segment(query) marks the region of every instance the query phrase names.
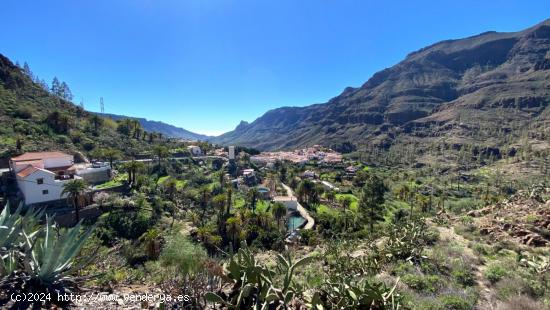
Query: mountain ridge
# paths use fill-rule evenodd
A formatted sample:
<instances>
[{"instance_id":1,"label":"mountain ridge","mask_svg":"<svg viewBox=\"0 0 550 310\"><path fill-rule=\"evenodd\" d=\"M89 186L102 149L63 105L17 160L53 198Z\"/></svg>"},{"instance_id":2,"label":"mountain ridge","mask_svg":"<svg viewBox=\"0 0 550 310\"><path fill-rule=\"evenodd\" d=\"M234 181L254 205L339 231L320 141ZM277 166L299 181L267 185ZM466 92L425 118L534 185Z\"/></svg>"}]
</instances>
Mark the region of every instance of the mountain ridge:
<instances>
[{"instance_id":1,"label":"mountain ridge","mask_svg":"<svg viewBox=\"0 0 550 310\"><path fill-rule=\"evenodd\" d=\"M127 118L132 119L138 120L143 128L147 131L161 133L167 137L178 138L189 140L200 140L205 141L212 137L207 135L199 134L161 121L151 120L144 118L122 115L106 113L97 113L105 117L108 117L114 120L118 120Z\"/></svg>"},{"instance_id":2,"label":"mountain ridge","mask_svg":"<svg viewBox=\"0 0 550 310\"><path fill-rule=\"evenodd\" d=\"M486 32L466 38L441 41L407 54L406 58L395 65L377 72L358 88L348 87L337 96L324 103L301 107L286 107L270 110L249 124L241 124L234 130L212 139L216 143L241 145L265 150L288 149L314 144L334 145L348 140L357 145L366 144L376 144L388 148L402 138L411 138L409 132L436 125L436 131L453 139L467 132L453 132L446 127L460 123L460 115L471 121L478 116L481 125L488 125L506 121L523 126L541 115L536 123L546 123L547 117L543 111L547 109L550 98L549 84L550 68L550 18L532 27L516 32ZM479 137L465 142L502 144ZM502 119L498 121L486 110L503 112ZM510 106L517 106L518 111L510 110Z\"/></svg>"}]
</instances>

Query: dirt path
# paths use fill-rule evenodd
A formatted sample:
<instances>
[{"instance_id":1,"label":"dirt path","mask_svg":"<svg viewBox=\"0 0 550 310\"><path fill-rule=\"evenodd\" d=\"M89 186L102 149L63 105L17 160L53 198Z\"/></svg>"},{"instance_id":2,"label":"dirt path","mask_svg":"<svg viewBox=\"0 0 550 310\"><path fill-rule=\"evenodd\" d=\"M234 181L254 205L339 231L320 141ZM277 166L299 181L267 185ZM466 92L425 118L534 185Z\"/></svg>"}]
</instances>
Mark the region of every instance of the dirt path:
<instances>
[{"instance_id":1,"label":"dirt path","mask_svg":"<svg viewBox=\"0 0 550 310\"><path fill-rule=\"evenodd\" d=\"M484 273L486 269L486 265L477 265L473 266L476 285L479 287L479 297L475 309L484 310L491 310L496 308L496 302L486 281L484 277ZM473 260L477 260L477 256L468 245L468 241L462 236L456 233L453 226L449 228L445 227L437 226L442 240L453 241L464 249L464 253L468 256Z\"/></svg>"},{"instance_id":2,"label":"dirt path","mask_svg":"<svg viewBox=\"0 0 550 310\"><path fill-rule=\"evenodd\" d=\"M308 230L313 228L314 224L314 220L310 215L306 209L298 202L297 203L297 210L299 213L306 221L307 222L302 229L306 229ZM297 198L290 187L283 183L280 184L285 188L285 189L287 193L287 196L292 197L292 198L297 200Z\"/></svg>"}]
</instances>

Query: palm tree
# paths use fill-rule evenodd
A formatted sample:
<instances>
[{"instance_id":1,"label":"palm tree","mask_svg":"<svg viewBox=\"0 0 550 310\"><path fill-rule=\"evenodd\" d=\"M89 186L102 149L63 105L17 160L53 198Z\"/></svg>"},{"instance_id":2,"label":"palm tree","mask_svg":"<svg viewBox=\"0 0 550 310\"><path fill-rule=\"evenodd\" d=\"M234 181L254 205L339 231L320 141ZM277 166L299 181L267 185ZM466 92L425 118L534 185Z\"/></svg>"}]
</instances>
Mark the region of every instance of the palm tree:
<instances>
[{"instance_id":1,"label":"palm tree","mask_svg":"<svg viewBox=\"0 0 550 310\"><path fill-rule=\"evenodd\" d=\"M242 226L242 222L240 218L238 217L231 217L227 219L226 224L227 230L228 232L231 236L233 250L235 250L237 242L238 241L237 236L240 234Z\"/></svg>"},{"instance_id":2,"label":"palm tree","mask_svg":"<svg viewBox=\"0 0 550 310\"><path fill-rule=\"evenodd\" d=\"M102 124L103 123L103 119L99 116L96 114L92 114L90 118L90 122L92 123L94 127L94 131L97 133L99 129L99 128Z\"/></svg>"},{"instance_id":3,"label":"palm tree","mask_svg":"<svg viewBox=\"0 0 550 310\"><path fill-rule=\"evenodd\" d=\"M170 201L173 201L174 200L174 196L177 192L177 181L173 177L169 177L162 185L165 193L168 197Z\"/></svg>"},{"instance_id":4,"label":"palm tree","mask_svg":"<svg viewBox=\"0 0 550 310\"><path fill-rule=\"evenodd\" d=\"M306 179L301 182L300 183L298 187L298 194L300 198L300 200L304 201L308 206L311 202L312 204L316 198L317 192L316 193L315 183L308 179Z\"/></svg>"},{"instance_id":5,"label":"palm tree","mask_svg":"<svg viewBox=\"0 0 550 310\"><path fill-rule=\"evenodd\" d=\"M326 197L329 202L333 203L335 199L336 195L334 190L330 190L326 192Z\"/></svg>"},{"instance_id":6,"label":"palm tree","mask_svg":"<svg viewBox=\"0 0 550 310\"><path fill-rule=\"evenodd\" d=\"M341 196L340 202L342 209L346 210L350 208L352 201L350 197L348 196L343 196L342 198Z\"/></svg>"},{"instance_id":7,"label":"palm tree","mask_svg":"<svg viewBox=\"0 0 550 310\"><path fill-rule=\"evenodd\" d=\"M281 219L285 217L287 213L287 209L285 205L284 204L280 202L277 202L273 204L272 209L271 211L273 215L277 220L279 229L280 229L280 223Z\"/></svg>"},{"instance_id":8,"label":"palm tree","mask_svg":"<svg viewBox=\"0 0 550 310\"><path fill-rule=\"evenodd\" d=\"M138 161L132 160L126 164L126 168L128 172L128 183L132 186L136 185L135 184L137 173L144 167L143 163Z\"/></svg>"},{"instance_id":9,"label":"palm tree","mask_svg":"<svg viewBox=\"0 0 550 310\"><path fill-rule=\"evenodd\" d=\"M102 151L102 156L108 160L110 165L111 169L113 169L113 164L114 160L118 159L121 157L121 153L120 151L113 148L107 148Z\"/></svg>"},{"instance_id":10,"label":"palm tree","mask_svg":"<svg viewBox=\"0 0 550 310\"><path fill-rule=\"evenodd\" d=\"M253 187L248 191L248 195L249 203L253 213L255 213L255 210L259 193L258 189L255 187Z\"/></svg>"},{"instance_id":11,"label":"palm tree","mask_svg":"<svg viewBox=\"0 0 550 310\"><path fill-rule=\"evenodd\" d=\"M202 221L206 220L205 219L205 215L207 206L210 199L211 193L210 187L207 185L203 185L199 190L199 195L200 203L202 210Z\"/></svg>"},{"instance_id":12,"label":"palm tree","mask_svg":"<svg viewBox=\"0 0 550 310\"><path fill-rule=\"evenodd\" d=\"M63 185L63 189L60 195L67 195L72 202L75 212L75 223L79 223L80 219L78 201L80 197L85 191L88 187L87 183L81 179L75 179L67 181Z\"/></svg>"},{"instance_id":13,"label":"palm tree","mask_svg":"<svg viewBox=\"0 0 550 310\"><path fill-rule=\"evenodd\" d=\"M228 217L230 213L230 211L232 204L232 193L233 189L232 188L232 184L229 184L226 188L226 217Z\"/></svg>"},{"instance_id":14,"label":"palm tree","mask_svg":"<svg viewBox=\"0 0 550 310\"><path fill-rule=\"evenodd\" d=\"M158 165L160 169L162 159L163 159L169 155L169 151L167 147L163 145L155 145L153 150L158 159Z\"/></svg>"},{"instance_id":15,"label":"palm tree","mask_svg":"<svg viewBox=\"0 0 550 310\"><path fill-rule=\"evenodd\" d=\"M225 195L223 193L217 195L213 197L212 202L213 206L218 210L218 228L220 232L224 230L223 223L226 199Z\"/></svg>"}]
</instances>

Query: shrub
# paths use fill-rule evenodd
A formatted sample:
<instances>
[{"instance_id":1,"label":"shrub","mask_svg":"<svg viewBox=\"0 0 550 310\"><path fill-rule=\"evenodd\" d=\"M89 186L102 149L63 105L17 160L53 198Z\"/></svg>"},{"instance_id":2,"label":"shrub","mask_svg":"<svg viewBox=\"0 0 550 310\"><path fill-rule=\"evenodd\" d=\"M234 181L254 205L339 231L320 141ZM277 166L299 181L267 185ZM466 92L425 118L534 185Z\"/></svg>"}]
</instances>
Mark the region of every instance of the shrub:
<instances>
[{"instance_id":1,"label":"shrub","mask_svg":"<svg viewBox=\"0 0 550 310\"><path fill-rule=\"evenodd\" d=\"M495 283L502 279L507 273L507 271L502 266L498 265L490 265L485 272L485 276L490 282L494 284Z\"/></svg>"},{"instance_id":2,"label":"shrub","mask_svg":"<svg viewBox=\"0 0 550 310\"><path fill-rule=\"evenodd\" d=\"M14 112L14 116L21 119L28 119L32 118L32 109L29 107L20 107Z\"/></svg>"},{"instance_id":3,"label":"shrub","mask_svg":"<svg viewBox=\"0 0 550 310\"><path fill-rule=\"evenodd\" d=\"M138 238L150 228L154 223L151 219L152 212L147 210L132 210L128 211L114 210L101 217L100 225L97 230L97 236L103 240L104 244L113 244L115 238L120 238L134 240Z\"/></svg>"},{"instance_id":4,"label":"shrub","mask_svg":"<svg viewBox=\"0 0 550 310\"><path fill-rule=\"evenodd\" d=\"M523 295L518 295L512 297L504 303L499 304L498 309L503 310L514 310L518 309L527 310L536 310L545 309L546 307L545 305L532 299L527 296Z\"/></svg>"},{"instance_id":5,"label":"shrub","mask_svg":"<svg viewBox=\"0 0 550 310\"><path fill-rule=\"evenodd\" d=\"M460 284L464 286L471 286L475 285L475 279L472 270L471 266L464 261L460 259L453 261L451 274L454 279Z\"/></svg>"},{"instance_id":6,"label":"shrub","mask_svg":"<svg viewBox=\"0 0 550 310\"><path fill-rule=\"evenodd\" d=\"M473 306L470 301L469 301L462 296L456 295L444 295L439 298L443 306L443 309L450 310L468 310L473 309Z\"/></svg>"},{"instance_id":7,"label":"shrub","mask_svg":"<svg viewBox=\"0 0 550 310\"><path fill-rule=\"evenodd\" d=\"M173 267L182 275L192 274L202 269L202 265L207 257L206 251L198 245L192 243L186 236L177 233L166 238L166 244L160 255L160 262L163 267Z\"/></svg>"},{"instance_id":8,"label":"shrub","mask_svg":"<svg viewBox=\"0 0 550 310\"><path fill-rule=\"evenodd\" d=\"M426 276L415 274L407 274L401 278L403 282L409 286L412 289L423 292L429 292L433 293L437 291L441 280L439 276L433 275Z\"/></svg>"}]
</instances>

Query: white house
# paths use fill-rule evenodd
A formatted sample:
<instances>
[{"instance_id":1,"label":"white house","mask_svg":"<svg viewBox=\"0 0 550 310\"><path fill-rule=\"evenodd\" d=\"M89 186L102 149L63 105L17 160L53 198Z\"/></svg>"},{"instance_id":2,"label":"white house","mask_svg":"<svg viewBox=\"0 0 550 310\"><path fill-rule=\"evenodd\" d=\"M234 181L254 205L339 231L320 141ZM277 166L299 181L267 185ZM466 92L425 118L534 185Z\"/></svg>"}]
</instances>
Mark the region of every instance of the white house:
<instances>
[{"instance_id":1,"label":"white house","mask_svg":"<svg viewBox=\"0 0 550 310\"><path fill-rule=\"evenodd\" d=\"M200 156L202 155L202 151L200 147L199 146L191 145L187 147L189 148L188 149L192 155L193 156Z\"/></svg>"},{"instance_id":2,"label":"white house","mask_svg":"<svg viewBox=\"0 0 550 310\"><path fill-rule=\"evenodd\" d=\"M66 197L61 195L64 183L72 179L79 179L80 177L75 175L76 169L74 166L74 160L73 156L60 152L31 152L10 159L10 168L15 174L18 186L25 199L25 204L29 205L62 199Z\"/></svg>"}]
</instances>

